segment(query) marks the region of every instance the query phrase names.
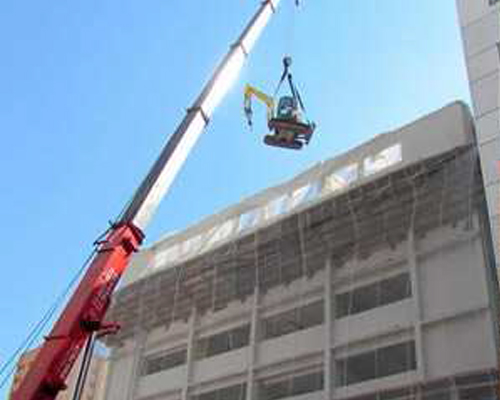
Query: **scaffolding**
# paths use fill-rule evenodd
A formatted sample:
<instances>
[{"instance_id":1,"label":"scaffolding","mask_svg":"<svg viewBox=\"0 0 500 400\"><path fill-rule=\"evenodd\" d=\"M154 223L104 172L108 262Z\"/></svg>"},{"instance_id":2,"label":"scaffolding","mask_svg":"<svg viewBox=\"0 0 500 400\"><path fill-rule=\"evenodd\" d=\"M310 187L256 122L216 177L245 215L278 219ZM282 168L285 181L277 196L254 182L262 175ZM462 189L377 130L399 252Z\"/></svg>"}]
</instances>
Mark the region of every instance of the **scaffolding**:
<instances>
[{"instance_id":1,"label":"scaffolding","mask_svg":"<svg viewBox=\"0 0 500 400\"><path fill-rule=\"evenodd\" d=\"M440 226L463 224L466 229L472 222L472 216L483 204L484 195L475 146L471 144L456 147L441 154L419 161L339 194L326 197L308 207L285 216L271 224L170 267L166 268L128 285L118 292L107 318L121 324L122 328L118 334L107 338L108 344L115 346L134 335L138 328L149 330L162 326L167 329L176 320L187 320L194 308L199 315L224 308L232 301L243 301L253 294L255 286L263 293L279 285L288 285L305 276L312 277L325 266L326 259L330 258L334 268L340 268L353 258L366 259L378 250L388 246L394 248L406 239L411 228L416 238L422 238L430 231Z\"/></svg>"}]
</instances>

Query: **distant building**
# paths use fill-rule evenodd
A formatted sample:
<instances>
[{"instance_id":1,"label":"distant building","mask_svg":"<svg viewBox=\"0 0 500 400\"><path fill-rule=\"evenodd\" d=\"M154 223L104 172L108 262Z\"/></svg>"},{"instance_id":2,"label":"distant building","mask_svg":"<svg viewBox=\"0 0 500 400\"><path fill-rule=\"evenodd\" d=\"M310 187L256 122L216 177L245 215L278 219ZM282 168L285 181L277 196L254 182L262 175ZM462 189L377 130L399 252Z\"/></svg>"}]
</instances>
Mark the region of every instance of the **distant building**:
<instances>
[{"instance_id":1,"label":"distant building","mask_svg":"<svg viewBox=\"0 0 500 400\"><path fill-rule=\"evenodd\" d=\"M138 254L113 302L108 318L124 326L116 336L107 338L111 351L106 400L318 400L329 399L386 400L392 399L449 400L495 399L498 382L498 289L493 246L485 197L488 185L480 170L481 143L477 144L472 118L466 106L456 102L398 130L380 135L348 152L309 169L288 182L266 190L153 245Z\"/></svg>"},{"instance_id":2,"label":"distant building","mask_svg":"<svg viewBox=\"0 0 500 400\"><path fill-rule=\"evenodd\" d=\"M107 363L104 357L95 354L92 360L85 386L84 392L82 396L82 400L104 400L105 386L105 382L107 370ZM35 358L39 350L35 349L23 354L20 358L18 362L11 389L11 394L15 391L27 372ZM78 374L80 361L78 361L68 379L68 388L60 393L57 397L57 400L71 400L72 398Z\"/></svg>"}]
</instances>

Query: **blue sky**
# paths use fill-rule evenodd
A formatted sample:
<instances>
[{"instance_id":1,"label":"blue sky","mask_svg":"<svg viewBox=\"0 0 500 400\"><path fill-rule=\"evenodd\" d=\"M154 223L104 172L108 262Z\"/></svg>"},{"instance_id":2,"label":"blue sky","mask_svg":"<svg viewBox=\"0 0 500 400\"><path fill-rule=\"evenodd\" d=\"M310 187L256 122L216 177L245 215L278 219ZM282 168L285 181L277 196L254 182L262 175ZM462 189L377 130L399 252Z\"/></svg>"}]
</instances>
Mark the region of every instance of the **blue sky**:
<instances>
[{"instance_id":1,"label":"blue sky","mask_svg":"<svg viewBox=\"0 0 500 400\"><path fill-rule=\"evenodd\" d=\"M0 15L0 128L2 143L0 194L2 261L0 314L4 316L0 336L0 364L9 356L78 269L91 249L92 241L120 211L216 65L259 4L259 0L192 0L146 1L119 0L74 2L4 1ZM300 10L294 10L292 0L282 0L282 7L263 34L235 86L216 111L208 129L197 144L146 234L149 243L169 231L177 230L266 187L281 182L317 162L340 153L381 132L392 129L458 99L470 101L454 0L366 0L362 1L304 0ZM318 125L316 137L305 151L295 152L263 147L260 139L265 132L264 109L256 110L254 132L247 130L242 111L242 88L248 81L271 93L281 73L281 59L286 52L294 57L294 76L301 90L310 116Z\"/></svg>"}]
</instances>

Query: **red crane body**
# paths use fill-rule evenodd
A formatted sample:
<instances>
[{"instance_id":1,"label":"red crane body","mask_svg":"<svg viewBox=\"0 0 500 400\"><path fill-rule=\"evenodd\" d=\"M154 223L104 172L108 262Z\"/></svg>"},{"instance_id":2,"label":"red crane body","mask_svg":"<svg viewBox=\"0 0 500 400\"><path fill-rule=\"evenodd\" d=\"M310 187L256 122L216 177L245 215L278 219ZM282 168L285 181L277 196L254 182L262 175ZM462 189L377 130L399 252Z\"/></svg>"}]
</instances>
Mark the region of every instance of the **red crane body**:
<instances>
[{"instance_id":1,"label":"red crane body","mask_svg":"<svg viewBox=\"0 0 500 400\"><path fill-rule=\"evenodd\" d=\"M142 232L137 228L131 225L121 225L113 228L106 237L98 246L97 253L77 289L50 334L46 339L43 349L38 355L23 382L24 382L14 394L13 399L53 400L60 390L64 390L66 379L81 350L84 346L90 334L104 328L101 324L109 304L112 292L129 262L131 255L138 249L143 237Z\"/></svg>"},{"instance_id":2,"label":"red crane body","mask_svg":"<svg viewBox=\"0 0 500 400\"><path fill-rule=\"evenodd\" d=\"M105 325L103 321L114 289L128 265L133 253L137 251L144 237L143 231L168 189L196 141L207 124L213 111L225 94L236 77L251 49L276 8L280 0L264 0L255 14L219 65L210 79L174 133L170 138L117 223L112 225L104 239L97 243L96 251L84 276L63 311L19 386L13 393L12 400L54 400L59 392L66 387L65 382L82 349L95 333L111 328L117 324Z\"/></svg>"}]
</instances>

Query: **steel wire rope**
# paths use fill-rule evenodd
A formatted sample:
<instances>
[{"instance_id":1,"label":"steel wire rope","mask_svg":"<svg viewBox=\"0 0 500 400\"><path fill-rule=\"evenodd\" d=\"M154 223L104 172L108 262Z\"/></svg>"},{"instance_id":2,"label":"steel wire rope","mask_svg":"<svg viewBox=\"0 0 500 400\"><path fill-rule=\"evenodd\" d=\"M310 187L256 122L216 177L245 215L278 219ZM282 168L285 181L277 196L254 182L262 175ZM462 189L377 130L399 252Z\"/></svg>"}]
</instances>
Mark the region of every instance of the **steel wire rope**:
<instances>
[{"instance_id":1,"label":"steel wire rope","mask_svg":"<svg viewBox=\"0 0 500 400\"><path fill-rule=\"evenodd\" d=\"M28 350L39 337L42 332L55 313L85 270L97 252L97 248L94 249L87 258L71 279L63 291L59 294L40 320L35 324L28 335L8 359L0 368L0 389L2 389L9 380L16 369L16 365L13 365L8 371L8 373L5 372L9 367L17 358L21 354ZM101 236L101 237L105 235L107 231Z\"/></svg>"},{"instance_id":2,"label":"steel wire rope","mask_svg":"<svg viewBox=\"0 0 500 400\"><path fill-rule=\"evenodd\" d=\"M415 182L417 177L413 177L410 182L412 190L412 205L409 229L407 240L411 237L412 243L408 243L408 247L409 246L415 247L415 223L416 219L419 196L419 192L418 188ZM414 321L412 328L413 334L414 352L415 360L415 364L417 363L416 354L417 349L416 346L422 344L417 344L415 335L416 333L416 329L422 329L420 328L415 328L418 321ZM421 318L421 310L416 308L421 308L421 304L416 303L415 293L412 293L412 299L414 306L416 310L413 314L416 318ZM410 274L409 284L411 289L412 280L417 279L416 265L409 267L411 269L415 268L413 275L410 270ZM409 356L410 356L409 352L411 351L410 344L408 342L407 359L409 362ZM411 386L410 393L410 399L413 394L417 395L416 391L417 389L415 384L415 394L413 391ZM414 287L418 286L418 282L414 282ZM416 366L418 370L418 365L416 365ZM447 166L445 164L444 168Z\"/></svg>"},{"instance_id":3,"label":"steel wire rope","mask_svg":"<svg viewBox=\"0 0 500 400\"><path fill-rule=\"evenodd\" d=\"M303 306L305 295L307 288L306 282L307 278L307 272L305 246L303 236L303 231L301 219L297 214L297 224L301 257L300 256L301 272L301 278L299 281L299 297L296 310L294 317L295 319L294 346L295 351L292 358L292 371L289 382L289 396L293 396L293 381L298 375L298 368L297 368L299 353L299 341L298 336L304 328L304 323L303 318L304 314L303 310ZM281 232L283 235L283 224Z\"/></svg>"},{"instance_id":4,"label":"steel wire rope","mask_svg":"<svg viewBox=\"0 0 500 400\"><path fill-rule=\"evenodd\" d=\"M283 30L283 42L282 46L283 52L283 58L292 58L294 40L295 32L295 12L299 5L297 0L293 0L295 4L290 7L282 7L283 12L287 12L289 14L284 20L286 21ZM284 72L280 78L280 79L278 84L275 89L272 97L276 102L276 98L280 90L282 84L288 76Z\"/></svg>"},{"instance_id":5,"label":"steel wire rope","mask_svg":"<svg viewBox=\"0 0 500 400\"><path fill-rule=\"evenodd\" d=\"M411 266L405 270L408 274L408 278L405 284L405 299L409 299L413 296L412 283L412 279ZM411 384L410 387L408 400L413 400L417 398L418 392L417 394L418 388L417 384ZM411 344L407 348L407 359L409 362L411 355ZM392 183L390 188L391 192L390 197L397 197ZM387 226L386 213L384 213L384 227L387 231ZM411 183L412 189L412 194L416 190L414 186L414 180L412 179ZM411 220L414 221L414 212L412 206L412 211ZM410 230L414 222L409 222ZM420 315L418 310L414 315ZM386 231L386 241L389 242L387 235ZM411 195L414 199L415 194Z\"/></svg>"},{"instance_id":6,"label":"steel wire rope","mask_svg":"<svg viewBox=\"0 0 500 400\"><path fill-rule=\"evenodd\" d=\"M355 289L353 287L354 277L355 273L354 268L359 258L359 245L358 241L360 240L358 221L350 197L347 197L347 204L351 218L353 227L353 235L354 239L353 248L355 263L354 261L350 267L346 262L347 272L347 287L349 291L348 300L348 304L346 324L346 340L347 340L345 353L341 376L342 378L341 383L345 388L345 395L348 396L349 390L349 385L348 374L349 370L348 365L349 361L351 344L350 337L351 333L350 320L352 313L354 302L354 293Z\"/></svg>"}]
</instances>

